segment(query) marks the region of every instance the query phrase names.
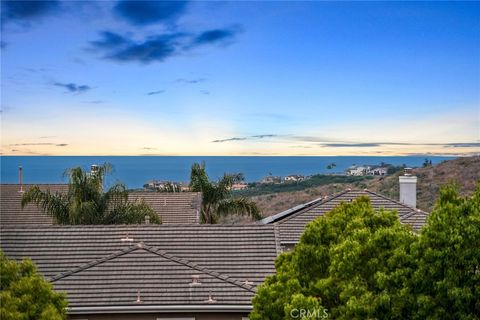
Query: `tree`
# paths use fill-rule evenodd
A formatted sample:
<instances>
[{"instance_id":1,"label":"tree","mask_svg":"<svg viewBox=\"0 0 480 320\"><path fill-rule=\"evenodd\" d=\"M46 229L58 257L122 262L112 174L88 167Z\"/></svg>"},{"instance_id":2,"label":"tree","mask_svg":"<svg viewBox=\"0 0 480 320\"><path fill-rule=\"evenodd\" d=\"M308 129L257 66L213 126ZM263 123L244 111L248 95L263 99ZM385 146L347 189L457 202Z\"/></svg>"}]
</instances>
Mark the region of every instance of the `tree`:
<instances>
[{"instance_id":1,"label":"tree","mask_svg":"<svg viewBox=\"0 0 480 320\"><path fill-rule=\"evenodd\" d=\"M25 260L19 263L9 260L0 250L0 258L1 280L0 285L1 289L0 298L1 302L0 311L0 318L3 320L59 320L66 319L66 314L67 302L65 294L54 291L52 285L48 282L38 273L34 264L29 260Z\"/></svg>"},{"instance_id":2,"label":"tree","mask_svg":"<svg viewBox=\"0 0 480 320\"><path fill-rule=\"evenodd\" d=\"M56 223L61 224L138 224L144 222L145 216L149 216L151 223L161 223L160 217L143 201L129 202L127 188L122 184L118 183L114 185L105 192L103 190L103 185L106 174L110 173L112 168L110 164L104 164L91 173L88 173L79 167L67 170L65 174L69 177L68 190L67 194L52 194L49 190L45 191L40 190L39 186L34 186L25 192L22 198L22 208L30 203L34 203L44 212L53 217Z\"/></svg>"},{"instance_id":3,"label":"tree","mask_svg":"<svg viewBox=\"0 0 480 320\"><path fill-rule=\"evenodd\" d=\"M432 166L432 161L427 158L426 157L423 163L423 167L427 167Z\"/></svg>"},{"instance_id":4,"label":"tree","mask_svg":"<svg viewBox=\"0 0 480 320\"><path fill-rule=\"evenodd\" d=\"M250 316L251 320L298 319L298 314L292 314L296 310L306 310L311 313L323 311L332 319L408 319L409 309L414 299L404 285L410 277L413 271L414 262L409 252L411 244L416 240L416 236L406 227L400 224L397 213L393 211L374 211L368 198L362 197L350 203L343 203L327 214L309 223L299 243L292 252L280 255L276 262L276 274L267 278L264 284L260 286L253 301L254 308Z\"/></svg>"},{"instance_id":5,"label":"tree","mask_svg":"<svg viewBox=\"0 0 480 320\"><path fill-rule=\"evenodd\" d=\"M413 246L412 253L418 264L411 283L412 292L416 295L417 307L414 319L457 319L461 320L474 319L480 319L480 181L475 192L471 197L460 197L455 186L450 185L441 189L439 199L429 217L427 226L423 230L418 242Z\"/></svg>"},{"instance_id":6,"label":"tree","mask_svg":"<svg viewBox=\"0 0 480 320\"><path fill-rule=\"evenodd\" d=\"M190 190L194 192L202 192L201 222L206 223L213 224L218 222L220 216L235 214L246 215L258 219L262 218L258 208L254 202L244 198L233 198L231 194L231 190L234 183L244 180L242 174L226 174L215 183L210 181L205 169L205 164L194 163L191 168L190 185Z\"/></svg>"}]
</instances>

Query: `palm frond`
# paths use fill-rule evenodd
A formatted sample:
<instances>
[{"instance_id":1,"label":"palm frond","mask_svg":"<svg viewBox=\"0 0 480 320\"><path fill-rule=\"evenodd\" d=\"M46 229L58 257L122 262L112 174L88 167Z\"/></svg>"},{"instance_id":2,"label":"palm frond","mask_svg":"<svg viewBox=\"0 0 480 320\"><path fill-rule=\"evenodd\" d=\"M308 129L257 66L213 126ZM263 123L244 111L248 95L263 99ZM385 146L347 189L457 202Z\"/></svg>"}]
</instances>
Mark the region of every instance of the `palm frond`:
<instances>
[{"instance_id":1,"label":"palm frond","mask_svg":"<svg viewBox=\"0 0 480 320\"><path fill-rule=\"evenodd\" d=\"M21 201L21 205L23 209L27 204L32 203L34 204L45 213L46 213L53 217L57 223L65 223L68 219L68 203L67 199L64 195L58 194L52 194L49 190L45 191L41 191L38 186L31 186L23 195Z\"/></svg>"},{"instance_id":2,"label":"palm frond","mask_svg":"<svg viewBox=\"0 0 480 320\"><path fill-rule=\"evenodd\" d=\"M262 218L260 211L255 202L252 201L245 198L230 198L223 201L219 203L216 211L218 215L223 215L236 214L245 216L249 216L257 220Z\"/></svg>"}]
</instances>

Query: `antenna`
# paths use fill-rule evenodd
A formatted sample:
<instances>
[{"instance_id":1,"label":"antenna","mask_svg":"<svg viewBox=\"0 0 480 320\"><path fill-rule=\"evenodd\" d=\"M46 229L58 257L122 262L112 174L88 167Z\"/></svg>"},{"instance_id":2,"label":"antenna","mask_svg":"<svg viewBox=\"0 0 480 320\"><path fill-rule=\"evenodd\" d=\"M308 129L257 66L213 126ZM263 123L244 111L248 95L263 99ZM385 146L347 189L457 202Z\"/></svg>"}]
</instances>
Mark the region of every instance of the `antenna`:
<instances>
[{"instance_id":1,"label":"antenna","mask_svg":"<svg viewBox=\"0 0 480 320\"><path fill-rule=\"evenodd\" d=\"M255 284L247 279L242 283L245 285L253 286L251 285Z\"/></svg>"},{"instance_id":2,"label":"antenna","mask_svg":"<svg viewBox=\"0 0 480 320\"><path fill-rule=\"evenodd\" d=\"M137 290L137 298L135 302L136 303L142 303L143 301L141 299L140 290Z\"/></svg>"},{"instance_id":3,"label":"antenna","mask_svg":"<svg viewBox=\"0 0 480 320\"><path fill-rule=\"evenodd\" d=\"M210 291L208 299L204 301L210 304L216 303L218 301L212 297L211 293Z\"/></svg>"},{"instance_id":4,"label":"antenna","mask_svg":"<svg viewBox=\"0 0 480 320\"><path fill-rule=\"evenodd\" d=\"M200 276L198 275L192 275L192 282L188 285L193 286L201 285L200 278L199 280Z\"/></svg>"},{"instance_id":5,"label":"antenna","mask_svg":"<svg viewBox=\"0 0 480 320\"><path fill-rule=\"evenodd\" d=\"M128 233L126 233L126 237L125 238L121 238L121 241L124 242L133 242L134 239L133 238L129 238Z\"/></svg>"}]
</instances>

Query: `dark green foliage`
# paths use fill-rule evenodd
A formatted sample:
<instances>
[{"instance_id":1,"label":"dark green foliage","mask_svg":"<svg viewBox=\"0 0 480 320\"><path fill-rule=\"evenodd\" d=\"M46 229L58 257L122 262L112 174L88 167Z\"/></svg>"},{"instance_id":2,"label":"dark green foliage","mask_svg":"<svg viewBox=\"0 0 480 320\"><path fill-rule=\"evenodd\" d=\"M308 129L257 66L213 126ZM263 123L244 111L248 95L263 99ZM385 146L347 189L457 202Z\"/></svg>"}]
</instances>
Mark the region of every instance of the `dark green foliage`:
<instances>
[{"instance_id":1,"label":"dark green foliage","mask_svg":"<svg viewBox=\"0 0 480 320\"><path fill-rule=\"evenodd\" d=\"M58 224L144 224L145 218L148 214L151 223L162 223L159 217L144 201L129 202L126 187L122 184L116 184L110 188L105 193L103 190L103 181L106 174L110 172L111 166L107 164L97 168L96 173L88 173L79 167L65 171L69 178L69 186L68 193L64 194L53 194L48 191L42 191L38 186L34 186L27 191L22 198L22 208L29 203L34 203L46 213L53 217Z\"/></svg>"},{"instance_id":2,"label":"dark green foliage","mask_svg":"<svg viewBox=\"0 0 480 320\"><path fill-rule=\"evenodd\" d=\"M243 174L225 174L218 182L214 183L210 181L205 169L205 164L193 163L191 171L190 190L194 192L202 192L202 202L201 219L202 223L217 223L220 216L232 214L247 215L257 219L261 218L258 208L254 202L243 198L235 198L231 197L231 189L234 183L243 181Z\"/></svg>"},{"instance_id":3,"label":"dark green foliage","mask_svg":"<svg viewBox=\"0 0 480 320\"><path fill-rule=\"evenodd\" d=\"M442 189L439 200L420 235L415 235L407 227L400 225L396 212L382 211L374 212L367 199L361 198L350 203L342 204L323 217L315 220L308 225L299 243L291 253L282 254L276 261L276 274L268 278L258 290L253 302L254 308L250 319L292 319L290 312L292 307L309 309L321 308L328 309L329 319L456 319L467 320L480 319L480 183L474 196L462 199L451 185Z\"/></svg>"},{"instance_id":4,"label":"dark green foliage","mask_svg":"<svg viewBox=\"0 0 480 320\"><path fill-rule=\"evenodd\" d=\"M25 260L20 263L7 259L3 252L0 252L1 289L0 298L1 302L0 311L0 318L3 320L59 320L66 319L67 300L64 294L55 292L51 284L46 281L42 276L37 273L35 265L29 260Z\"/></svg>"},{"instance_id":5,"label":"dark green foliage","mask_svg":"<svg viewBox=\"0 0 480 320\"><path fill-rule=\"evenodd\" d=\"M440 197L429 218L428 225L423 231L418 241L413 248L413 255L418 264L411 285L413 293L417 295L418 309L414 319L439 319L454 320L480 319L480 182L475 192L470 198L461 198L453 186L448 186L440 190Z\"/></svg>"},{"instance_id":6,"label":"dark green foliage","mask_svg":"<svg viewBox=\"0 0 480 320\"><path fill-rule=\"evenodd\" d=\"M427 167L432 166L432 161L427 158L425 158L423 165L423 167Z\"/></svg>"},{"instance_id":7,"label":"dark green foliage","mask_svg":"<svg viewBox=\"0 0 480 320\"><path fill-rule=\"evenodd\" d=\"M276 263L277 274L267 279L266 283L260 287L254 301L254 309L250 319L290 319L291 315L287 312L290 301L297 301L297 307L309 308L313 305L327 309L331 319L404 319L412 299L407 292L398 289L399 285L408 279L412 271L412 262L409 252L409 248L415 237L410 230L400 224L395 212L385 211L375 212L371 206L368 198L362 197L351 203L345 203L334 209L323 218L319 218L308 225L299 243L293 252L281 255Z\"/></svg>"}]
</instances>

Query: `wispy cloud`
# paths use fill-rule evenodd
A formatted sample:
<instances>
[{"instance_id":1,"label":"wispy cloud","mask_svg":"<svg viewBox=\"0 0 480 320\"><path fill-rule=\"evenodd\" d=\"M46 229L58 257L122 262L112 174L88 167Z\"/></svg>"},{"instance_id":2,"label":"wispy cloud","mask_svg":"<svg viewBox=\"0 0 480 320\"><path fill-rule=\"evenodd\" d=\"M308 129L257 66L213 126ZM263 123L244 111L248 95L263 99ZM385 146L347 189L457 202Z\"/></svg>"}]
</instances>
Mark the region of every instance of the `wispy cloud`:
<instances>
[{"instance_id":1,"label":"wispy cloud","mask_svg":"<svg viewBox=\"0 0 480 320\"><path fill-rule=\"evenodd\" d=\"M478 147L480 147L480 143L478 142L470 142L468 143L450 143L446 144L447 147L460 148Z\"/></svg>"},{"instance_id":2,"label":"wispy cloud","mask_svg":"<svg viewBox=\"0 0 480 320\"><path fill-rule=\"evenodd\" d=\"M241 141L248 140L248 138L246 137L231 137L233 138L221 139L213 140L212 143L220 143L234 141Z\"/></svg>"},{"instance_id":3,"label":"wispy cloud","mask_svg":"<svg viewBox=\"0 0 480 320\"><path fill-rule=\"evenodd\" d=\"M148 147L142 147L141 150L158 150L158 148Z\"/></svg>"},{"instance_id":4,"label":"wispy cloud","mask_svg":"<svg viewBox=\"0 0 480 320\"><path fill-rule=\"evenodd\" d=\"M278 136L279 135L271 134L265 134L261 135L254 135L246 137L235 137L223 139L219 139L211 141L213 143L220 143L236 141L255 140L267 138L273 138Z\"/></svg>"},{"instance_id":5,"label":"wispy cloud","mask_svg":"<svg viewBox=\"0 0 480 320\"><path fill-rule=\"evenodd\" d=\"M148 95L148 96L160 94L165 92L165 90L158 90L156 91L152 91L147 93L146 95Z\"/></svg>"},{"instance_id":6,"label":"wispy cloud","mask_svg":"<svg viewBox=\"0 0 480 320\"><path fill-rule=\"evenodd\" d=\"M83 93L87 91L91 90L91 87L87 85L81 85L73 83L64 83L56 82L52 85L56 86L61 87L65 89L70 93Z\"/></svg>"},{"instance_id":7,"label":"wispy cloud","mask_svg":"<svg viewBox=\"0 0 480 320\"><path fill-rule=\"evenodd\" d=\"M321 144L322 146L327 147L376 147L381 146L381 144L375 143L328 143L324 144Z\"/></svg>"},{"instance_id":8,"label":"wispy cloud","mask_svg":"<svg viewBox=\"0 0 480 320\"><path fill-rule=\"evenodd\" d=\"M209 95L210 93L210 91L206 90L200 90L200 94L201 93L205 95Z\"/></svg>"},{"instance_id":9,"label":"wispy cloud","mask_svg":"<svg viewBox=\"0 0 480 320\"><path fill-rule=\"evenodd\" d=\"M23 22L29 22L29 21L41 18L51 13L60 8L60 1L48 0L50 1L28 1L24 0L20 1L7 1L1 0L1 12L2 24L8 22L14 22L18 23Z\"/></svg>"},{"instance_id":10,"label":"wispy cloud","mask_svg":"<svg viewBox=\"0 0 480 320\"><path fill-rule=\"evenodd\" d=\"M100 39L89 42L93 49L103 54L101 58L119 62L137 62L145 64L156 62L162 62L171 57L182 55L200 46L221 44L222 45L232 43L238 31L231 29L218 29L216 30L206 31L198 35L193 34L186 32L180 32L166 33L148 36L142 40L135 40L129 37L110 31L104 31L100 32ZM223 36L215 35L221 31L223 30ZM214 33L209 36L209 31Z\"/></svg>"},{"instance_id":11,"label":"wispy cloud","mask_svg":"<svg viewBox=\"0 0 480 320\"><path fill-rule=\"evenodd\" d=\"M316 147L335 148L372 148L393 146L432 147L457 148L473 148L480 147L480 142L453 142L439 143L421 142L373 141L360 142L356 141L347 141L339 139L310 136L300 136L288 134L281 135L277 134L265 134L261 135L256 135L241 137L236 137L221 139L210 141L214 143L235 142L248 140L251 141L263 139L267 138L276 140L276 142L280 142L287 143L292 141L306 143L314 143ZM312 148L312 145L293 145L288 148Z\"/></svg>"},{"instance_id":12,"label":"wispy cloud","mask_svg":"<svg viewBox=\"0 0 480 320\"><path fill-rule=\"evenodd\" d=\"M48 143L40 142L38 143L20 143L12 144L8 145L11 147L20 146L51 146L64 147L69 145L66 143Z\"/></svg>"},{"instance_id":13,"label":"wispy cloud","mask_svg":"<svg viewBox=\"0 0 480 320\"><path fill-rule=\"evenodd\" d=\"M194 84L200 83L206 81L206 79L204 78L186 79L187 78L179 78L175 81L179 83Z\"/></svg>"},{"instance_id":14,"label":"wispy cloud","mask_svg":"<svg viewBox=\"0 0 480 320\"><path fill-rule=\"evenodd\" d=\"M200 34L193 39L192 45L201 45L218 43L225 44L229 44L234 38L238 30L235 30L232 28L228 29L216 29L205 31Z\"/></svg>"},{"instance_id":15,"label":"wispy cloud","mask_svg":"<svg viewBox=\"0 0 480 320\"><path fill-rule=\"evenodd\" d=\"M90 101L83 101L83 103L96 104L101 104L106 102L102 100L92 100Z\"/></svg>"},{"instance_id":16,"label":"wispy cloud","mask_svg":"<svg viewBox=\"0 0 480 320\"><path fill-rule=\"evenodd\" d=\"M188 2L189 1L150 1L128 0L124 0L117 3L113 9L117 17L123 19L129 23L137 26L141 26L158 23L169 23L174 21L180 17L185 12Z\"/></svg>"}]
</instances>

